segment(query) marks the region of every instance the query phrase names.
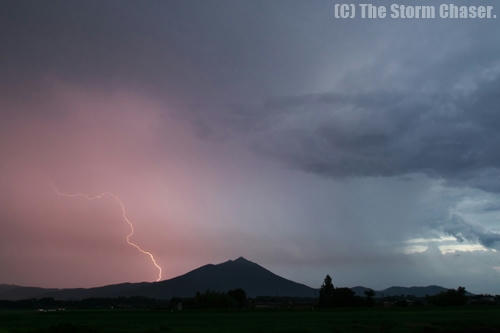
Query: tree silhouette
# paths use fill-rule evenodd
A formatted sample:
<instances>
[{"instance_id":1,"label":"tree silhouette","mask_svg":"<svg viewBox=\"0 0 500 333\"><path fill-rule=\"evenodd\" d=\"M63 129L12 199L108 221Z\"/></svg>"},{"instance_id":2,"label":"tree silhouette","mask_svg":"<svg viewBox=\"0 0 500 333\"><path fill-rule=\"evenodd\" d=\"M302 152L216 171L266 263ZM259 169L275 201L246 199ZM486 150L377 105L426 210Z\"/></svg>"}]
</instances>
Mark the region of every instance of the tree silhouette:
<instances>
[{"instance_id":1,"label":"tree silhouette","mask_svg":"<svg viewBox=\"0 0 500 333\"><path fill-rule=\"evenodd\" d=\"M247 304L247 298L246 293L243 289L239 288L238 289L230 290L227 292L228 296L232 298L236 303L237 307L241 308L246 306Z\"/></svg>"},{"instance_id":2,"label":"tree silhouette","mask_svg":"<svg viewBox=\"0 0 500 333\"><path fill-rule=\"evenodd\" d=\"M319 292L319 306L322 307L328 307L333 305L333 301L335 290L334 286L332 282L332 277L331 279L330 275L326 275L326 276L322 285Z\"/></svg>"},{"instance_id":3,"label":"tree silhouette","mask_svg":"<svg viewBox=\"0 0 500 333\"><path fill-rule=\"evenodd\" d=\"M428 301L432 304L443 306L450 306L463 305L467 303L467 293L465 287L458 287L456 290L452 289L442 292L436 295L427 297Z\"/></svg>"},{"instance_id":4,"label":"tree silhouette","mask_svg":"<svg viewBox=\"0 0 500 333\"><path fill-rule=\"evenodd\" d=\"M374 303L373 298L375 295L375 294L374 290L370 289L368 289L364 291L365 297L366 295L366 301L367 305L371 306Z\"/></svg>"}]
</instances>

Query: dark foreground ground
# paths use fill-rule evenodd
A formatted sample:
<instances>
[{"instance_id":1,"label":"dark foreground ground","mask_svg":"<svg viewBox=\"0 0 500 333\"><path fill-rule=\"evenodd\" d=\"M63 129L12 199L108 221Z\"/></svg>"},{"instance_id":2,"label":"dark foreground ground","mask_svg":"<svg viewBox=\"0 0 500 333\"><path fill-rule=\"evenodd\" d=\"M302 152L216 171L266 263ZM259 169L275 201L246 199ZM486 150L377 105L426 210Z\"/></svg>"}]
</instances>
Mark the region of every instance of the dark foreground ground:
<instances>
[{"instance_id":1,"label":"dark foreground ground","mask_svg":"<svg viewBox=\"0 0 500 333\"><path fill-rule=\"evenodd\" d=\"M283 332L445 332L500 332L500 307L477 307L443 308L424 307L422 308L397 308L337 309L329 311L240 311L191 311L177 312L138 310L81 310L39 313L35 311L22 310L12 311L0 310L0 332L151 332Z\"/></svg>"}]
</instances>

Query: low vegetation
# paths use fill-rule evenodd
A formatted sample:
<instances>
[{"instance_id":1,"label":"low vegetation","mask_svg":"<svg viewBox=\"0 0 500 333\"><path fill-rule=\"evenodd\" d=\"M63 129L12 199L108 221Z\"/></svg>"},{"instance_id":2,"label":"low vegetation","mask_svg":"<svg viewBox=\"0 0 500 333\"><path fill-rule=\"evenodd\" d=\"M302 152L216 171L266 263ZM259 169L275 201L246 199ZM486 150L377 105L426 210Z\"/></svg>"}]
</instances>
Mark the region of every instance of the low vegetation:
<instances>
[{"instance_id":1,"label":"low vegetation","mask_svg":"<svg viewBox=\"0 0 500 333\"><path fill-rule=\"evenodd\" d=\"M131 310L119 309L97 310L72 310L42 313L28 310L0 310L0 332L28 333L71 332L81 333L136 332L148 333L165 332L179 333L200 332L236 332L240 333L279 332L311 333L320 332L452 332L500 332L500 307L472 307L400 307L384 308L380 307L362 308L341 308L322 310L186 310L181 311L159 310Z\"/></svg>"},{"instance_id":2,"label":"low vegetation","mask_svg":"<svg viewBox=\"0 0 500 333\"><path fill-rule=\"evenodd\" d=\"M363 296L357 295L349 288L334 288L331 277L327 275L317 298L277 297L266 297L248 298L243 289L236 289L225 292L212 291L198 292L194 297L163 300L140 297L94 298L75 301L65 301L48 298L13 301L0 301L0 333L10 332L19 333L78 332L84 333L127 332L186 332L348 332L500 332L500 298L491 296L471 295L462 287L431 296L421 297L407 296L375 297L374 290L366 289Z\"/></svg>"}]
</instances>

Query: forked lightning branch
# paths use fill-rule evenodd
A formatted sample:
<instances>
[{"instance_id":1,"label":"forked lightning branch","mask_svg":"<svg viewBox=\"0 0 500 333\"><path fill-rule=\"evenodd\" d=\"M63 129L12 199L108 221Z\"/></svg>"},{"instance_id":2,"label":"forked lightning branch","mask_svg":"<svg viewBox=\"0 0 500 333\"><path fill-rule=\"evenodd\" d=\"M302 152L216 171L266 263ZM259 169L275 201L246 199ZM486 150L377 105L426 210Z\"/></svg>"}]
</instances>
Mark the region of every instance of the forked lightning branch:
<instances>
[{"instance_id":1,"label":"forked lightning branch","mask_svg":"<svg viewBox=\"0 0 500 333\"><path fill-rule=\"evenodd\" d=\"M134 226L127 214L127 211L124 202L116 195L110 192L105 192L95 195L90 195L83 193L68 193L62 192L52 183L52 188L56 194L63 197L72 198L82 198L91 201L95 200L108 199L112 199L120 207L122 219L129 226L130 232L125 236L126 243L130 246L134 248L140 253L148 257L150 261L157 271L157 276L155 281L160 281L162 277L162 268L157 261L155 257L151 252L144 249L131 238L134 236L135 231Z\"/></svg>"}]
</instances>

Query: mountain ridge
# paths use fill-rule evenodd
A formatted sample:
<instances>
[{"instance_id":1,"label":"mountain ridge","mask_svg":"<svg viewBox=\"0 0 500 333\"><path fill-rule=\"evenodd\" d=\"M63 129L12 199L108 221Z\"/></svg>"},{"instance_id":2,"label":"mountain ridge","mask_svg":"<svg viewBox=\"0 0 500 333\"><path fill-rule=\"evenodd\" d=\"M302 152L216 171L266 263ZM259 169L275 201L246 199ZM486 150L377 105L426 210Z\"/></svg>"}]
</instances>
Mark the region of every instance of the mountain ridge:
<instances>
[{"instance_id":1,"label":"mountain ridge","mask_svg":"<svg viewBox=\"0 0 500 333\"><path fill-rule=\"evenodd\" d=\"M411 286L409 287L393 286L380 290L374 290L375 294L375 297L382 297L405 296L410 296L419 297L432 296L450 289L435 285L430 285L428 286ZM351 288L357 296L365 296L364 293L365 291L371 289L361 286L357 286Z\"/></svg>"},{"instance_id":2,"label":"mountain ridge","mask_svg":"<svg viewBox=\"0 0 500 333\"><path fill-rule=\"evenodd\" d=\"M32 298L41 298L50 297L63 300L74 299L142 296L151 298L166 299L174 297L192 297L198 292L203 292L207 290L218 291L226 291L238 288L244 289L249 297L263 296L318 297L319 290L297 282L284 278L257 264L242 257L232 260L228 260L218 264L206 264L179 276L166 280L155 282L141 282L135 283L127 282L88 288L47 288L23 286L8 284L0 284L0 300L16 300ZM447 290L447 288L432 285L424 287L413 286L409 287L394 286L375 292L375 297L409 295L419 297L423 297L427 295L434 295ZM364 292L370 288L356 286L351 289L359 296L365 296Z\"/></svg>"}]
</instances>

